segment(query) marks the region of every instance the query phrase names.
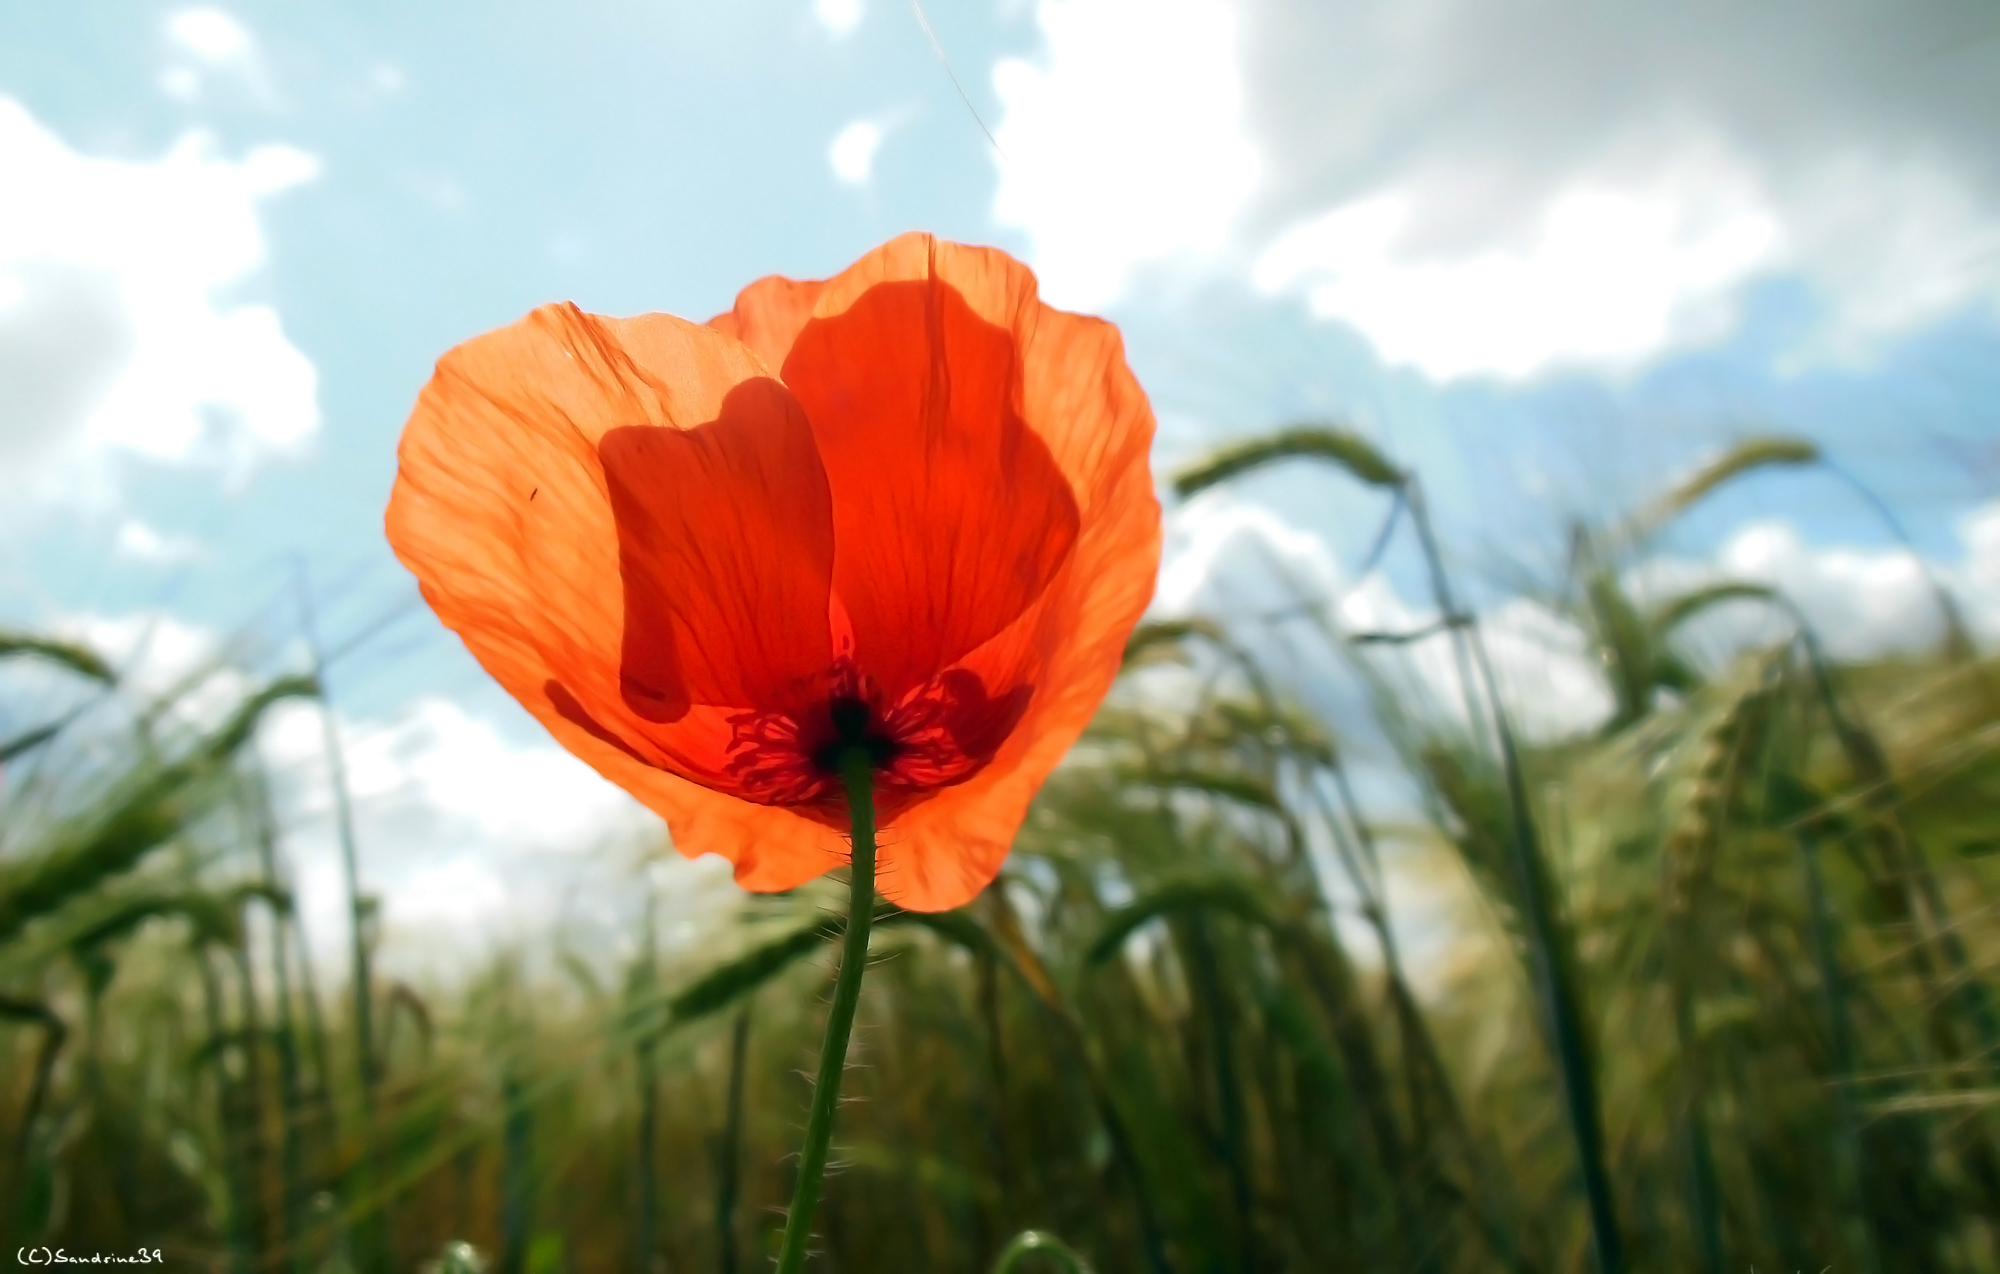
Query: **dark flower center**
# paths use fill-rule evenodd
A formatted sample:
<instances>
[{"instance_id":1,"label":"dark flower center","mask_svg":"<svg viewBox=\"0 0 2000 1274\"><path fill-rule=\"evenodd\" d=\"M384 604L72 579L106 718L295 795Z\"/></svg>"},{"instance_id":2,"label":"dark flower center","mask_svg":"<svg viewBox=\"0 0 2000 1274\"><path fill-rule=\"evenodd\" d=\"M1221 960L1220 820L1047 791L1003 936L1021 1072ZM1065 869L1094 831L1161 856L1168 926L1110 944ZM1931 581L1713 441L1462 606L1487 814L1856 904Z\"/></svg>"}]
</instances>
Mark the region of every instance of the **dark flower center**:
<instances>
[{"instance_id":1,"label":"dark flower center","mask_svg":"<svg viewBox=\"0 0 2000 1274\"><path fill-rule=\"evenodd\" d=\"M872 708L864 699L851 696L835 696L828 701L827 709L833 728L834 736L812 752L811 759L817 770L830 775L839 775L843 756L850 748L859 748L869 755L871 768L879 769L887 767L903 749L899 742L877 726Z\"/></svg>"},{"instance_id":2,"label":"dark flower center","mask_svg":"<svg viewBox=\"0 0 2000 1274\"><path fill-rule=\"evenodd\" d=\"M874 772L878 816L884 823L924 796L971 779L990 762L1023 717L1034 691L1033 684L1018 684L997 695L989 693L979 674L953 667L888 703L853 662L844 658L828 671L831 693L799 711L745 709L726 718L730 734L724 757L715 766L685 769L652 753L662 745L639 731L645 751L600 721L561 683L550 679L543 688L557 714L642 764L680 774L715 790L760 804L786 807L832 826L844 826L847 813L841 762L850 749L861 749Z\"/></svg>"}]
</instances>

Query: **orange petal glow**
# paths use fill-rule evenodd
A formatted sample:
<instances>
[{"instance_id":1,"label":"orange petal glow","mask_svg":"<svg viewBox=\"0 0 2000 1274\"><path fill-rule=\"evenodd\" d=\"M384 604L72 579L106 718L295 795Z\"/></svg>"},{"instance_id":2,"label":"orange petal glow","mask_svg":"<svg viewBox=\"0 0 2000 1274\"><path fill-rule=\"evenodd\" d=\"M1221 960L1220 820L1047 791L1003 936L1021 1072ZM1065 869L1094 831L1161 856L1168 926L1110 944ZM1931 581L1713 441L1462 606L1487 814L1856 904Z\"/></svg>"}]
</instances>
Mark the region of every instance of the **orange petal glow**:
<instances>
[{"instance_id":1,"label":"orange petal glow","mask_svg":"<svg viewBox=\"0 0 2000 1274\"><path fill-rule=\"evenodd\" d=\"M857 657L891 699L962 659L1018 618L1045 590L1073 548L1079 523L1076 499L1043 440L1022 421L1015 396L1019 374L1014 334L976 316L953 288L934 278L879 284L843 312L806 323L784 363L784 376L810 419L833 491L836 544L835 585L854 625Z\"/></svg>"},{"instance_id":2,"label":"orange petal glow","mask_svg":"<svg viewBox=\"0 0 2000 1274\"><path fill-rule=\"evenodd\" d=\"M621 692L629 708L650 722L677 722L696 704L753 708L792 704L797 691L830 664L832 653L826 619L832 583L834 528L827 478L805 417L782 384L761 378L744 381L727 395L719 419L690 430L623 425L604 434L598 448L618 532L624 603Z\"/></svg>"},{"instance_id":3,"label":"orange petal glow","mask_svg":"<svg viewBox=\"0 0 2000 1274\"><path fill-rule=\"evenodd\" d=\"M1034 792L1084 727L1115 675L1126 638L1150 597L1159 554L1159 511L1146 465L1153 418L1110 325L1043 307L1027 270L1003 254L904 235L824 283L762 279L705 328L657 315L617 322L554 306L448 353L411 417L387 524L392 543L442 620L559 741L666 818L683 854L721 853L747 889L788 889L841 862L846 814L825 760L859 720L877 754L880 888L901 906L936 911L964 903L996 874Z\"/></svg>"},{"instance_id":4,"label":"orange petal glow","mask_svg":"<svg viewBox=\"0 0 2000 1274\"><path fill-rule=\"evenodd\" d=\"M800 329L811 319L816 305L827 284L821 281L798 281L770 275L746 287L731 310L710 320L707 325L746 344L773 372L781 367Z\"/></svg>"}]
</instances>

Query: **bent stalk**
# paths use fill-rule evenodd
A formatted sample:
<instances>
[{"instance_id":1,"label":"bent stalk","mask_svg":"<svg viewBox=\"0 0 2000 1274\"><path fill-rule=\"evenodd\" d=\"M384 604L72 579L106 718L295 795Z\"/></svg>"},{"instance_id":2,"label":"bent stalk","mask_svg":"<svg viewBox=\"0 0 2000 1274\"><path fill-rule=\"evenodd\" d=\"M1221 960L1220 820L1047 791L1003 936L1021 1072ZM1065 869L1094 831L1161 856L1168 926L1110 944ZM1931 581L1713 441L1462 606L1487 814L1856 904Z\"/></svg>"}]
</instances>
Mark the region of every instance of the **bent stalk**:
<instances>
[{"instance_id":1,"label":"bent stalk","mask_svg":"<svg viewBox=\"0 0 2000 1274\"><path fill-rule=\"evenodd\" d=\"M1515 738L1500 697L1499 686L1477 620L1458 610L1420 486L1413 476L1403 486L1442 621L1450 627L1460 683L1474 737L1481 733L1482 707L1474 686L1483 690L1485 712L1500 759L1511 821L1508 849L1530 954L1530 965L1576 1151L1588 1212L1597 1274L1621 1274L1625 1264L1604 1150L1600 1101L1587 1045L1581 993L1562 951L1566 944L1560 933Z\"/></svg>"}]
</instances>

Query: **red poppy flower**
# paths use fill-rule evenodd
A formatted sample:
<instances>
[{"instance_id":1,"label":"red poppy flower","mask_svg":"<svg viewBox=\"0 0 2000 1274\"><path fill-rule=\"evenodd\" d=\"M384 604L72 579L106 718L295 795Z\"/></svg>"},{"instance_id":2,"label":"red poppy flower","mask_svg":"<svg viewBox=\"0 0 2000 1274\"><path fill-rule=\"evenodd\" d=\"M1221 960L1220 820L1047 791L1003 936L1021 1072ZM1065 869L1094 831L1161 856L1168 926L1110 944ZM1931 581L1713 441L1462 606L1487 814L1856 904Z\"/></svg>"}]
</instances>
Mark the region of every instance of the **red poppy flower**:
<instances>
[{"instance_id":1,"label":"red poppy flower","mask_svg":"<svg viewBox=\"0 0 2000 1274\"><path fill-rule=\"evenodd\" d=\"M420 397L402 439L387 535L432 607L488 671L573 752L664 817L682 854L720 853L751 890L792 888L844 861L847 812L836 757L855 744L874 754L881 890L904 907L937 911L964 903L995 876L1033 793L1081 731L1115 675L1124 643L1152 593L1159 551L1159 511L1147 465L1153 419L1112 326L1040 304L1031 272L1003 253L906 234L825 282L764 278L706 326L659 314L612 320L555 304L449 351Z\"/></svg>"}]
</instances>

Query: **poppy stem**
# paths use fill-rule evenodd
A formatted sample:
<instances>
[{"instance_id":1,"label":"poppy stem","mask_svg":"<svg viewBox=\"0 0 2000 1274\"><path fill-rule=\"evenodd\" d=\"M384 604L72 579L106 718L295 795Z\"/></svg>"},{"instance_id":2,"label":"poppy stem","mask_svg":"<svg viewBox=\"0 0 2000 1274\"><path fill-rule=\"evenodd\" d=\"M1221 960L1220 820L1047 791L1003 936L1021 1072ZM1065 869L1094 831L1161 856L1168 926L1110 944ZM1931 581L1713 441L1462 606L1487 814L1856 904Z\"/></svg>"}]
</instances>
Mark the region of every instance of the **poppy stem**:
<instances>
[{"instance_id":1,"label":"poppy stem","mask_svg":"<svg viewBox=\"0 0 2000 1274\"><path fill-rule=\"evenodd\" d=\"M788 1213L777 1274L798 1274L803 1265L820 1194L849 1039L865 971L874 900L876 842L872 793L873 758L867 750L852 746L842 754L839 764L848 795L852 833L850 901L843 952L824 1038L794 1196Z\"/></svg>"}]
</instances>

